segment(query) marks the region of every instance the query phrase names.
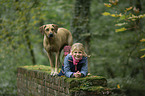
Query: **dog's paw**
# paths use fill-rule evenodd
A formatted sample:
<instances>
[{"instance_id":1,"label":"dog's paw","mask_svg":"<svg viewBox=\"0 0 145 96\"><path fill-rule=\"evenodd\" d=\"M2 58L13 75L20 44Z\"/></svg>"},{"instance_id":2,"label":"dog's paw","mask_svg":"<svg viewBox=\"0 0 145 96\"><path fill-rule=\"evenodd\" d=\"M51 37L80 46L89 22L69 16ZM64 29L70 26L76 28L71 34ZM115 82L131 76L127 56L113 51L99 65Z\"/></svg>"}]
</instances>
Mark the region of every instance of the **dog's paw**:
<instances>
[{"instance_id":1,"label":"dog's paw","mask_svg":"<svg viewBox=\"0 0 145 96\"><path fill-rule=\"evenodd\" d=\"M53 75L54 76L58 75L58 72L54 72Z\"/></svg>"},{"instance_id":2,"label":"dog's paw","mask_svg":"<svg viewBox=\"0 0 145 96\"><path fill-rule=\"evenodd\" d=\"M50 76L51 74L53 77L54 72L51 72Z\"/></svg>"}]
</instances>

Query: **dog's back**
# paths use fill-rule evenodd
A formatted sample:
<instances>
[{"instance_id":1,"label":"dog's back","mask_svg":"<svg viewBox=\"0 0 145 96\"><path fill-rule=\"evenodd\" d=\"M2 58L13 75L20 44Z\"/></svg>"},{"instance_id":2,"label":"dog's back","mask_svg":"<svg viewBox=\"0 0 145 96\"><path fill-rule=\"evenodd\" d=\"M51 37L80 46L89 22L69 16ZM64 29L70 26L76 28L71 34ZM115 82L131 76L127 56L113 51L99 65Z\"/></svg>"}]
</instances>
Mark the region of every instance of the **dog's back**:
<instances>
[{"instance_id":1,"label":"dog's back","mask_svg":"<svg viewBox=\"0 0 145 96\"><path fill-rule=\"evenodd\" d=\"M70 31L64 28L58 28L57 34L57 38L59 38L60 42L61 43L63 43L59 45L67 45L71 46L73 42L73 40L72 35Z\"/></svg>"}]
</instances>

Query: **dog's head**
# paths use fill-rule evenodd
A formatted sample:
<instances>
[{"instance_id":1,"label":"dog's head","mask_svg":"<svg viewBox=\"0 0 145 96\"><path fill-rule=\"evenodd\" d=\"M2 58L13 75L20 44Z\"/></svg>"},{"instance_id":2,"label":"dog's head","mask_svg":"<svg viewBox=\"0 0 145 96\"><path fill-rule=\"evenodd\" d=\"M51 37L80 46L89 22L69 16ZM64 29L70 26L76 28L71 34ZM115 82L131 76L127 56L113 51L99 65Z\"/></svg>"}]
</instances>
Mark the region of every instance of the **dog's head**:
<instances>
[{"instance_id":1,"label":"dog's head","mask_svg":"<svg viewBox=\"0 0 145 96\"><path fill-rule=\"evenodd\" d=\"M48 25L44 25L39 28L41 33L44 35L46 35L46 37L50 38L54 36L57 32L58 28L58 26L54 24L46 24Z\"/></svg>"}]
</instances>

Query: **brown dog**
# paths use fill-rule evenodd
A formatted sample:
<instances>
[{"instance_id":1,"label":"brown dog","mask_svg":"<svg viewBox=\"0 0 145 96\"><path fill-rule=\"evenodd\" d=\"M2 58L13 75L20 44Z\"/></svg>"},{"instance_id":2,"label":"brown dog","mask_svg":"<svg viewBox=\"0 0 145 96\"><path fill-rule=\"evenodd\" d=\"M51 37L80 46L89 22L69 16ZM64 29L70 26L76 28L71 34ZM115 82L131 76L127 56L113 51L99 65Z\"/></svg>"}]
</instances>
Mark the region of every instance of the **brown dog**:
<instances>
[{"instance_id":1,"label":"brown dog","mask_svg":"<svg viewBox=\"0 0 145 96\"><path fill-rule=\"evenodd\" d=\"M40 31L43 35L44 33L44 36L43 45L45 49L47 52L47 53L49 60L51 68L51 75L56 75L58 74L57 69L58 71L58 65L60 57L61 50L62 50L65 45L67 45L71 46L73 42L73 40L71 32L64 28L58 28L58 26L54 24L46 24L48 25L44 25L40 27ZM55 56L55 70L54 72L54 68L53 64L54 58L53 53Z\"/></svg>"}]
</instances>

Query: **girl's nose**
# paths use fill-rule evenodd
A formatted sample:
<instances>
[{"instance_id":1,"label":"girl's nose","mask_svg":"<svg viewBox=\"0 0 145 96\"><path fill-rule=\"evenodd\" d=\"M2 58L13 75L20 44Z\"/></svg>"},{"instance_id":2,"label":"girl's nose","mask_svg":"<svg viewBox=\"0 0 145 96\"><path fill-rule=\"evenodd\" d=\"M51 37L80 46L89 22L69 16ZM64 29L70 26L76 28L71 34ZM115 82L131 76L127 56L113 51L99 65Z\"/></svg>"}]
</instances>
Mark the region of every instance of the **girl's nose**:
<instances>
[{"instance_id":1,"label":"girl's nose","mask_svg":"<svg viewBox=\"0 0 145 96\"><path fill-rule=\"evenodd\" d=\"M79 55L79 53L76 54Z\"/></svg>"}]
</instances>

